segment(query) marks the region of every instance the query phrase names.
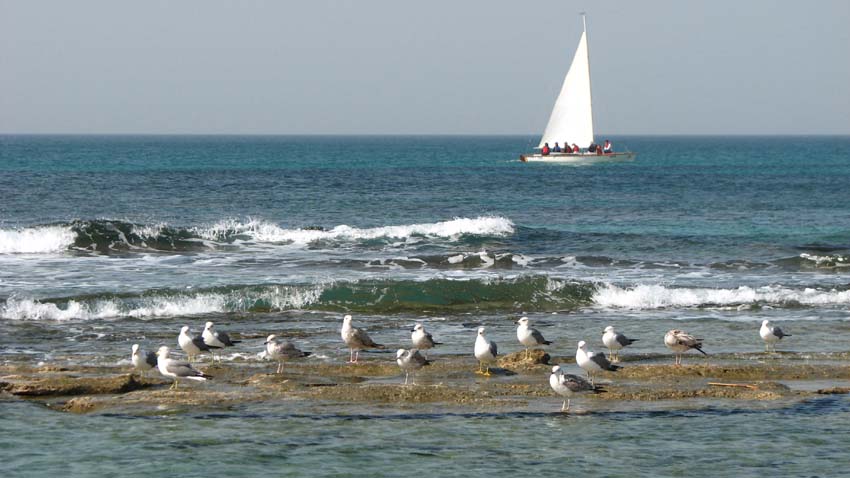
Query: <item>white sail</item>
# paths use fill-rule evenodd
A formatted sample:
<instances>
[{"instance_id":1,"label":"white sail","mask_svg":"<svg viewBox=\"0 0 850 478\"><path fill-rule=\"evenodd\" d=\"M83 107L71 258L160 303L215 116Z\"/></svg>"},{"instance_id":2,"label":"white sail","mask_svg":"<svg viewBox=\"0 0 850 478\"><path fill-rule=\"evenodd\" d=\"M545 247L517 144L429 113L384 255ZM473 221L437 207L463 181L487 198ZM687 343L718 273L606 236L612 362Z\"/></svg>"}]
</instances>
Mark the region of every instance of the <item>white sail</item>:
<instances>
[{"instance_id":1,"label":"white sail","mask_svg":"<svg viewBox=\"0 0 850 478\"><path fill-rule=\"evenodd\" d=\"M594 137L591 98L589 60L586 36L586 30L581 35L579 44L565 79L560 93L556 101L548 123L538 148L548 142L551 148L557 141L561 146L565 142L574 143L582 148L586 148L592 143Z\"/></svg>"}]
</instances>

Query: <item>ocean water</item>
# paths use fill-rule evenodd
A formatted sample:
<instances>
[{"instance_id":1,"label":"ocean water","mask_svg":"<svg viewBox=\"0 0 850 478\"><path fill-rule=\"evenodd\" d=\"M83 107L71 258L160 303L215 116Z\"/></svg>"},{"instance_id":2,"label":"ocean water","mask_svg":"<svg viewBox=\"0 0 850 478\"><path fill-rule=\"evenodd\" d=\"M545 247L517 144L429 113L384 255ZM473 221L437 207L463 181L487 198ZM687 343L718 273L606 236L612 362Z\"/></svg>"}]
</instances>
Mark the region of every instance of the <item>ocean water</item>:
<instances>
[{"instance_id":1,"label":"ocean water","mask_svg":"<svg viewBox=\"0 0 850 478\"><path fill-rule=\"evenodd\" d=\"M132 342L148 348L171 343L183 323L200 330L207 319L229 332L252 337L225 360L255 358L265 333L296 334L301 345L329 362L348 359L338 336L341 315L349 312L381 342L406 347L410 325L419 320L446 344L438 353L468 354L480 323L507 353L517 348L513 322L521 313L533 318L562 356L571 356L578 339L595 344L605 324L641 339L629 353L651 357L666 353L661 340L665 330L678 327L705 338L705 350L733 357L763 349L757 327L767 318L795 336L779 346L801 360L829 360L848 349L850 325L850 137L614 137L615 148L637 151L636 161L587 165L523 164L517 158L537 140L531 137L447 137L0 136L0 362L111 365L126 363ZM840 396L782 405L728 403L650 408L645 404L596 411L573 418L549 413L561 404L557 398L510 412L451 413L370 406L347 413L286 402L248 405L230 410L138 417L132 414L66 415L29 403L0 400L0 444L18 476L66 471L68 455L50 452L60 446L81 459L74 464L73 476L104 476L126 469L198 476L202 456L212 456L221 473L261 473L277 468L292 474L360 475L370 465L370 474L389 476L428 471L471 475L553 473L576 467L611 476L655 475L682 476L697 468L726 463L730 475L832 476L847 463L850 399Z\"/></svg>"}]
</instances>

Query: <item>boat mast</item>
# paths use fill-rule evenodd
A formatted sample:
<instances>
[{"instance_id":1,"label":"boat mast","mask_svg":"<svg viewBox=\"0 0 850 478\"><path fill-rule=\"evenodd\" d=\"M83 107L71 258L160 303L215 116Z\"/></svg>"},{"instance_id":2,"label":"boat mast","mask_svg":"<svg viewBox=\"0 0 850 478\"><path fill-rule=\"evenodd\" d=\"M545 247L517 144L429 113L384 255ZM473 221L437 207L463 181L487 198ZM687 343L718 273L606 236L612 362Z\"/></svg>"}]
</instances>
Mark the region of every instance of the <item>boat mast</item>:
<instances>
[{"instance_id":1,"label":"boat mast","mask_svg":"<svg viewBox=\"0 0 850 478\"><path fill-rule=\"evenodd\" d=\"M581 16L582 16L583 30L585 37L587 53L588 82L588 87L590 94L591 118L591 122L594 133L596 130L595 125L595 121L593 113L592 100L592 79L590 73L590 63L589 42L589 38L587 34L586 19L586 12L580 12ZM595 138L592 138L591 141L595 143Z\"/></svg>"}]
</instances>

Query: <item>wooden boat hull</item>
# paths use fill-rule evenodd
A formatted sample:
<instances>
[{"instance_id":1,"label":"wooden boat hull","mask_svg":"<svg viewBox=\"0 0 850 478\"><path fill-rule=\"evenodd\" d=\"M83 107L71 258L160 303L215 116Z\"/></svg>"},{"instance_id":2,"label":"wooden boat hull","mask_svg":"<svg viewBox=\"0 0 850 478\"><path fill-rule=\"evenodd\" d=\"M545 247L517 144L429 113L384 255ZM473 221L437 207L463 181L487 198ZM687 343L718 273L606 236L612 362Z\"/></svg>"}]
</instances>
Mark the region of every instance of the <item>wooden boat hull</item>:
<instances>
[{"instance_id":1,"label":"wooden boat hull","mask_svg":"<svg viewBox=\"0 0 850 478\"><path fill-rule=\"evenodd\" d=\"M599 155L594 153L551 153L545 156L538 154L520 155L520 161L523 162L564 163L595 163L602 162L625 161L633 160L636 156L636 153L630 152L618 152L614 153L604 154Z\"/></svg>"}]
</instances>

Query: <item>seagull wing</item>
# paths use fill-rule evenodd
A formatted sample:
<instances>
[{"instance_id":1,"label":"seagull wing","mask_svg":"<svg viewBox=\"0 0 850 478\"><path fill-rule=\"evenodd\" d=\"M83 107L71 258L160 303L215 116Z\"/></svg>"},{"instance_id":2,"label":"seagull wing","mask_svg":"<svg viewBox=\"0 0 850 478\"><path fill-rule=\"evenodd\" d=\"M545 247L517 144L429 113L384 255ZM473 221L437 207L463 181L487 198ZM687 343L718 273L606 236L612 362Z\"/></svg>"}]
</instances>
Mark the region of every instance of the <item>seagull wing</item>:
<instances>
[{"instance_id":1,"label":"seagull wing","mask_svg":"<svg viewBox=\"0 0 850 478\"><path fill-rule=\"evenodd\" d=\"M614 336L615 340L615 341L623 347L625 347L637 341L637 339L630 339L625 336L625 335L618 333Z\"/></svg>"},{"instance_id":2,"label":"seagull wing","mask_svg":"<svg viewBox=\"0 0 850 478\"><path fill-rule=\"evenodd\" d=\"M352 331L354 340L359 344L364 347L373 348L383 348L384 346L373 341L365 331L357 328L353 328Z\"/></svg>"},{"instance_id":3,"label":"seagull wing","mask_svg":"<svg viewBox=\"0 0 850 478\"><path fill-rule=\"evenodd\" d=\"M434 341L433 337L431 333L425 333L425 340L429 342L431 346L440 345L441 345L441 343Z\"/></svg>"},{"instance_id":4,"label":"seagull wing","mask_svg":"<svg viewBox=\"0 0 850 478\"><path fill-rule=\"evenodd\" d=\"M604 370L609 371L615 371L622 367L614 365L606 358L604 354L600 354L593 352L587 354L589 360L593 362L597 365Z\"/></svg>"},{"instance_id":5,"label":"seagull wing","mask_svg":"<svg viewBox=\"0 0 850 478\"><path fill-rule=\"evenodd\" d=\"M549 345L552 343L549 341L545 340L545 339L541 333L536 329L531 329L531 334L533 338L537 344L545 345Z\"/></svg>"},{"instance_id":6,"label":"seagull wing","mask_svg":"<svg viewBox=\"0 0 850 478\"><path fill-rule=\"evenodd\" d=\"M156 353L149 351L145 353L145 361L148 365L152 367L156 367L158 363L158 361Z\"/></svg>"}]
</instances>

